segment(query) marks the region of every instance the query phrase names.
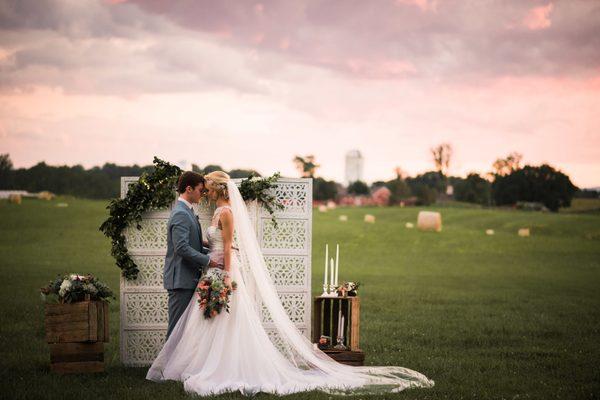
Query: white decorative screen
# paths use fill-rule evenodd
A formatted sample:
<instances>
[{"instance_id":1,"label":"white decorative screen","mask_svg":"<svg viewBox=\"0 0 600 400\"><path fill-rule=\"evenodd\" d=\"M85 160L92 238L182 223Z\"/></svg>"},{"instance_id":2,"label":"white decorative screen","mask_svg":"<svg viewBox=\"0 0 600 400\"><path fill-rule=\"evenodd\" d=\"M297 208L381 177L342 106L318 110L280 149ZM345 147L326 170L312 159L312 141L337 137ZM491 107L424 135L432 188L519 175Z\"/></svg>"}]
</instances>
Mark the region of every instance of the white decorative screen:
<instances>
[{"instance_id":1,"label":"white decorative screen","mask_svg":"<svg viewBox=\"0 0 600 400\"><path fill-rule=\"evenodd\" d=\"M271 276L288 314L305 336L310 338L311 304L311 256L312 220L312 179L300 179L282 178L277 182L276 195L285 208L275 213L279 228L273 228L270 214L263 208L249 207L249 212ZM171 208L164 210L157 210L146 213L141 224L141 231L132 226L126 232L128 248L140 271L137 280L129 281L121 277L120 292L120 349L122 363L132 366L150 365L165 341L167 326L167 294L163 286L162 276L166 251L166 228ZM214 207L202 205L193 207L200 219L204 235L209 224ZM271 324L269 315L263 307L259 306L264 326L275 344L281 342ZM129 184L136 181L138 177L122 177L121 182L121 197L125 196Z\"/></svg>"}]
</instances>

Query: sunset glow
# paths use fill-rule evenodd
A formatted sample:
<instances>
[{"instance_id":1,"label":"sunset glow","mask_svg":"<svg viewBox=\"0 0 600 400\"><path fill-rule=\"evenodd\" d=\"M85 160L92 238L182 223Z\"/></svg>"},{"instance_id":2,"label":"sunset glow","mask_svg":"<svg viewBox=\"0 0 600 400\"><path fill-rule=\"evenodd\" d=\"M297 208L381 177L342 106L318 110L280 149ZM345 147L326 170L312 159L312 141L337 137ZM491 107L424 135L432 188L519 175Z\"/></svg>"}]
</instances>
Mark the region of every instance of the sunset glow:
<instances>
[{"instance_id":1,"label":"sunset glow","mask_svg":"<svg viewBox=\"0 0 600 400\"><path fill-rule=\"evenodd\" d=\"M52 164L81 164L88 167L106 162L149 164L155 155L176 163L219 164L226 168L254 168L267 175L279 170L286 176L298 176L291 159L297 154L314 154L319 165L318 175L342 182L345 152L359 148L365 159L365 178L369 181L392 178L396 165L412 175L433 169L429 148L442 142L451 143L455 152L450 174L488 173L495 159L517 150L526 164L547 162L570 175L573 182L580 187L600 186L600 3L588 1L459 1L395 0L372 2L261 1L253 2L177 1L95 1L30 0L4 3L0 9L0 153L9 153L16 167L29 167L42 160Z\"/></svg>"}]
</instances>

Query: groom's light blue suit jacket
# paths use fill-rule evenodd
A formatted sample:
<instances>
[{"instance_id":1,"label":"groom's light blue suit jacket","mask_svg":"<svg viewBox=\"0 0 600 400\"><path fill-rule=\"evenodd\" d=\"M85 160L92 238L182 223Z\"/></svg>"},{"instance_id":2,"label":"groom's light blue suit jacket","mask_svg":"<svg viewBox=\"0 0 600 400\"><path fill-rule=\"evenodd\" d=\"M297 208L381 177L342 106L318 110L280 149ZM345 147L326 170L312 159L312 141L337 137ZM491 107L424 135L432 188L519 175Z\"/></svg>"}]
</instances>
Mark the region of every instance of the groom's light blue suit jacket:
<instances>
[{"instance_id":1,"label":"groom's light blue suit jacket","mask_svg":"<svg viewBox=\"0 0 600 400\"><path fill-rule=\"evenodd\" d=\"M202 231L199 222L194 213L186 204L181 201L177 200L171 212L168 224L167 243L167 253L165 259L165 265L163 275L163 280L164 288L168 290L177 289L195 289L199 280L203 267L207 266L210 260L207 254L208 250L202 246Z\"/></svg>"}]
</instances>

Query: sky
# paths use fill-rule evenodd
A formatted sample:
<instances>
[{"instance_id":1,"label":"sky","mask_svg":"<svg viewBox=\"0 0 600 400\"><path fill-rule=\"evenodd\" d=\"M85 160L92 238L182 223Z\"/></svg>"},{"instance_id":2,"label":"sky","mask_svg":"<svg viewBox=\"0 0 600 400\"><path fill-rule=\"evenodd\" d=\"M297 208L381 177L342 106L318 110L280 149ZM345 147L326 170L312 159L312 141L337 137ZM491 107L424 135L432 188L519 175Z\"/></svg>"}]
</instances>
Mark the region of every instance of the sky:
<instances>
[{"instance_id":1,"label":"sky","mask_svg":"<svg viewBox=\"0 0 600 400\"><path fill-rule=\"evenodd\" d=\"M299 176L292 161L295 155L314 155L320 166L316 175L343 182L345 153L358 148L364 157L364 181L389 180L398 166L410 176L433 169L430 147L449 142L454 149L449 171L453 175L490 172L493 161L514 151L522 153L524 163L536 165L546 162L566 173L578 187L600 187L600 1L586 0L539 1L515 0L319 0L226 1L194 0L171 1L151 0L111 1L99 0L0 0L0 153L9 153L15 167L29 167L41 161L54 165L150 164L154 155L183 166L217 164L227 168L253 168L266 175L279 170L284 176Z\"/></svg>"}]
</instances>

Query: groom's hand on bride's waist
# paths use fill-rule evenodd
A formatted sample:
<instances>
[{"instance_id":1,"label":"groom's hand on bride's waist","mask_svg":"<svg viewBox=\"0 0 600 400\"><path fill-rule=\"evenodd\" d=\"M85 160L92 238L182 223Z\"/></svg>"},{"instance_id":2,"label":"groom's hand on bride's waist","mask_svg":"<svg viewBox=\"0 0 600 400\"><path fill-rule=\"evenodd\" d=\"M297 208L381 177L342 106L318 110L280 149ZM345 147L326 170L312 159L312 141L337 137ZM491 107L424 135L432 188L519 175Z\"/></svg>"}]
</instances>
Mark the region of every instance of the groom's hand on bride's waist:
<instances>
[{"instance_id":1,"label":"groom's hand on bride's waist","mask_svg":"<svg viewBox=\"0 0 600 400\"><path fill-rule=\"evenodd\" d=\"M222 264L219 264L213 260L211 259L209 262L208 267L214 268L217 267L218 267Z\"/></svg>"}]
</instances>

